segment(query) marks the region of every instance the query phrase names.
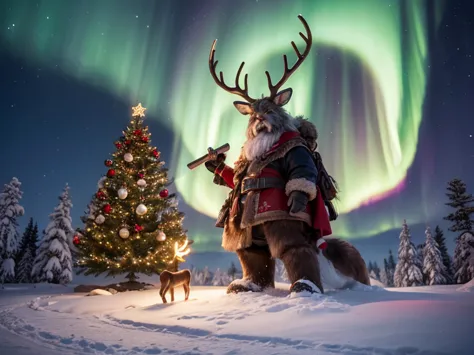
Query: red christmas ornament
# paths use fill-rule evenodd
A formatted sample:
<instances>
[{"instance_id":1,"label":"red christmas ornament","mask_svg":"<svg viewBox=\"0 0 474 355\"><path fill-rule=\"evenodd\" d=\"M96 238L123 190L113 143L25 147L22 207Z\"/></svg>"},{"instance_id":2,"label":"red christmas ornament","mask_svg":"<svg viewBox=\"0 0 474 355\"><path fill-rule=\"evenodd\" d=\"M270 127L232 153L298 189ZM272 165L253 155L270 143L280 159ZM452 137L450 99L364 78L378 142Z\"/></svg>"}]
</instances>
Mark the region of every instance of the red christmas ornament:
<instances>
[{"instance_id":1,"label":"red christmas ornament","mask_svg":"<svg viewBox=\"0 0 474 355\"><path fill-rule=\"evenodd\" d=\"M104 161L105 166L109 167L112 166L113 163L112 160L108 159Z\"/></svg>"},{"instance_id":2,"label":"red christmas ornament","mask_svg":"<svg viewBox=\"0 0 474 355\"><path fill-rule=\"evenodd\" d=\"M133 130L135 131L133 132L135 136L139 136L142 135L142 131L139 129L135 129L137 130Z\"/></svg>"},{"instance_id":3,"label":"red christmas ornament","mask_svg":"<svg viewBox=\"0 0 474 355\"><path fill-rule=\"evenodd\" d=\"M76 245L80 244L80 239L78 235L75 235L73 238L73 244Z\"/></svg>"},{"instance_id":4,"label":"red christmas ornament","mask_svg":"<svg viewBox=\"0 0 474 355\"><path fill-rule=\"evenodd\" d=\"M111 178L115 176L115 170L113 169L109 169L107 173L107 177Z\"/></svg>"},{"instance_id":5,"label":"red christmas ornament","mask_svg":"<svg viewBox=\"0 0 474 355\"><path fill-rule=\"evenodd\" d=\"M125 140L124 144L125 142L125 145L130 145L131 144L131 140Z\"/></svg>"},{"instance_id":6,"label":"red christmas ornament","mask_svg":"<svg viewBox=\"0 0 474 355\"><path fill-rule=\"evenodd\" d=\"M148 142L148 136L142 136L141 138L142 142L146 142L144 143Z\"/></svg>"},{"instance_id":7,"label":"red christmas ornament","mask_svg":"<svg viewBox=\"0 0 474 355\"><path fill-rule=\"evenodd\" d=\"M122 148L122 144L120 142L116 142L115 145L117 149L118 149Z\"/></svg>"},{"instance_id":8,"label":"red christmas ornament","mask_svg":"<svg viewBox=\"0 0 474 355\"><path fill-rule=\"evenodd\" d=\"M156 150L158 149L154 149L152 152L153 155L157 158L159 158L160 154L161 153Z\"/></svg>"},{"instance_id":9,"label":"red christmas ornament","mask_svg":"<svg viewBox=\"0 0 474 355\"><path fill-rule=\"evenodd\" d=\"M159 194L160 196L160 197L164 198L168 197L169 191L166 189L162 189L164 190L161 190Z\"/></svg>"},{"instance_id":10,"label":"red christmas ornament","mask_svg":"<svg viewBox=\"0 0 474 355\"><path fill-rule=\"evenodd\" d=\"M101 200L105 200L107 196L106 195L103 191L99 190L96 194L96 197Z\"/></svg>"},{"instance_id":11,"label":"red christmas ornament","mask_svg":"<svg viewBox=\"0 0 474 355\"><path fill-rule=\"evenodd\" d=\"M140 179L144 177L144 173L138 173L138 176Z\"/></svg>"},{"instance_id":12,"label":"red christmas ornament","mask_svg":"<svg viewBox=\"0 0 474 355\"><path fill-rule=\"evenodd\" d=\"M143 230L143 226L141 226L137 224L135 224L135 231L138 232L142 231Z\"/></svg>"},{"instance_id":13,"label":"red christmas ornament","mask_svg":"<svg viewBox=\"0 0 474 355\"><path fill-rule=\"evenodd\" d=\"M110 204L106 204L105 206L104 204L103 211L105 214L109 214L111 212L112 208Z\"/></svg>"}]
</instances>

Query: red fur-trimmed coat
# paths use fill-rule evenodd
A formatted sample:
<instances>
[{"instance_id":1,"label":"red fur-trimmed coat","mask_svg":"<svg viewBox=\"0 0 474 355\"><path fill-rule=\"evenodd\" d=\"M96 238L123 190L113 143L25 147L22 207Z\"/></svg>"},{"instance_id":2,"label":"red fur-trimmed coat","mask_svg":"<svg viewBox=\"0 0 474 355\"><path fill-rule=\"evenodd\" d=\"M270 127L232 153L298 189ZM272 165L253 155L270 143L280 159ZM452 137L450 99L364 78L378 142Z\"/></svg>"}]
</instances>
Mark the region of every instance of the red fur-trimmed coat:
<instances>
[{"instance_id":1,"label":"red fur-trimmed coat","mask_svg":"<svg viewBox=\"0 0 474 355\"><path fill-rule=\"evenodd\" d=\"M228 187L233 188L228 199L222 209L216 226L224 227L222 246L226 251L235 251L239 249L249 247L252 243L251 227L265 222L284 219L289 220L299 220L320 231L314 235L323 237L332 233L328 215L322 198L316 185L317 171L311 153L308 149L306 142L298 132L285 132L274 146L260 158L250 162L239 160L235 163L234 169L226 165L220 170L216 170L215 174L219 175ZM283 180L284 188L268 188L246 192L243 204L240 192L242 181L246 177L278 177ZM288 197L293 190L305 192L310 197L306 210L293 215L289 214Z\"/></svg>"}]
</instances>

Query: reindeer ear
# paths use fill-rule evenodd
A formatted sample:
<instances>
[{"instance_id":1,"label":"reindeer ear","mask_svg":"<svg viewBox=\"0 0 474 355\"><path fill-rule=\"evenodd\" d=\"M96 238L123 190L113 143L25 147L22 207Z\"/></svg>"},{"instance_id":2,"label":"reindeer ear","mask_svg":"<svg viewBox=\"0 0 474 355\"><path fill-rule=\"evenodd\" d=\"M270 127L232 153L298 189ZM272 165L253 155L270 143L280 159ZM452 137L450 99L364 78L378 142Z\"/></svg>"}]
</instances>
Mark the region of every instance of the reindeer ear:
<instances>
[{"instance_id":1,"label":"reindeer ear","mask_svg":"<svg viewBox=\"0 0 474 355\"><path fill-rule=\"evenodd\" d=\"M236 101L233 102L234 105L241 114L246 115L251 114L252 112L251 104L246 102Z\"/></svg>"},{"instance_id":2,"label":"reindeer ear","mask_svg":"<svg viewBox=\"0 0 474 355\"><path fill-rule=\"evenodd\" d=\"M292 89L290 88L283 90L276 94L275 98L273 100L274 103L279 106L283 106L287 104L291 98L292 94Z\"/></svg>"}]
</instances>

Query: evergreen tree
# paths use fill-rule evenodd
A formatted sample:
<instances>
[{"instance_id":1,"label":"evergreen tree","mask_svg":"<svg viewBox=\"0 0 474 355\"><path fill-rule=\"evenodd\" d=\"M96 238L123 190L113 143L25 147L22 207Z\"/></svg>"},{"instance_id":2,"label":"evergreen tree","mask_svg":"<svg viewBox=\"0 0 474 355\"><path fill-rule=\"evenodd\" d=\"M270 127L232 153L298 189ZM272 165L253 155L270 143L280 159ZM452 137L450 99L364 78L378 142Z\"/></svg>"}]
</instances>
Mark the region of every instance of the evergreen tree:
<instances>
[{"instance_id":1,"label":"evergreen tree","mask_svg":"<svg viewBox=\"0 0 474 355\"><path fill-rule=\"evenodd\" d=\"M419 262L415 246L411 241L411 238L408 226L405 219L404 221L402 230L399 237L400 241L398 252L398 262L395 269L394 282L395 287L404 287L419 286L423 285L423 276L422 271L419 266Z\"/></svg>"},{"instance_id":2,"label":"evergreen tree","mask_svg":"<svg viewBox=\"0 0 474 355\"><path fill-rule=\"evenodd\" d=\"M452 264L452 260L449 254L446 246L445 239L443 232L439 226L436 226L434 239L437 245L442 257L444 267L446 272L445 276L447 280L448 284L452 284L454 275Z\"/></svg>"},{"instance_id":3,"label":"evergreen tree","mask_svg":"<svg viewBox=\"0 0 474 355\"><path fill-rule=\"evenodd\" d=\"M453 179L448 184L446 196L447 195L450 201L445 204L455 209L455 211L444 218L444 219L452 222L452 226L447 229L453 232L473 232L474 222L471 218L471 216L474 212L473 201L474 203L474 198L471 194L467 193L466 185L461 179Z\"/></svg>"},{"instance_id":4,"label":"evergreen tree","mask_svg":"<svg viewBox=\"0 0 474 355\"><path fill-rule=\"evenodd\" d=\"M185 261L182 256L189 252L189 248L177 252L177 248L183 247L191 243L187 241L186 232L181 225L185 214L178 211L176 196L168 193L166 187L173 183L168 178L164 162L160 160L160 153L156 148L151 146L150 133L143 121L145 109L140 104L133 108L132 119L119 141L115 142L116 150L105 163L108 168L107 174L99 183L99 189L92 199L87 215L81 218L85 225L81 230L81 236L76 240L80 255L78 259L79 273L99 275L105 272L109 276L127 273L126 277L131 281L135 281L139 272L147 275L158 274L165 270L176 271L180 263Z\"/></svg>"},{"instance_id":5,"label":"evergreen tree","mask_svg":"<svg viewBox=\"0 0 474 355\"><path fill-rule=\"evenodd\" d=\"M431 231L428 226L425 232L426 240L424 244L423 255L423 268L424 280L426 285L443 285L448 283L448 280L446 278L446 271L443 262L442 258L441 253L435 241L432 236Z\"/></svg>"},{"instance_id":6,"label":"evergreen tree","mask_svg":"<svg viewBox=\"0 0 474 355\"><path fill-rule=\"evenodd\" d=\"M425 243L421 243L416 246L416 265L421 269L419 270L423 270L424 260L424 251ZM423 276L423 284L426 284L426 281L424 273Z\"/></svg>"},{"instance_id":7,"label":"evergreen tree","mask_svg":"<svg viewBox=\"0 0 474 355\"><path fill-rule=\"evenodd\" d=\"M380 274L380 281L387 287L389 287L388 270L388 263L386 258L384 258L384 267L381 269Z\"/></svg>"},{"instance_id":8,"label":"evergreen tree","mask_svg":"<svg viewBox=\"0 0 474 355\"><path fill-rule=\"evenodd\" d=\"M28 283L32 282L31 274L34 261L36 254L37 245L38 239L38 228L37 224L33 225L33 220L34 219L30 218L28 225L25 230L20 248L19 257L16 270L15 272L16 276L16 281L20 283Z\"/></svg>"},{"instance_id":9,"label":"evergreen tree","mask_svg":"<svg viewBox=\"0 0 474 355\"><path fill-rule=\"evenodd\" d=\"M220 268L216 268L218 269L214 272L212 280L212 285L215 286L228 286L230 283L231 282L230 277L227 273L221 271Z\"/></svg>"},{"instance_id":10,"label":"evergreen tree","mask_svg":"<svg viewBox=\"0 0 474 355\"><path fill-rule=\"evenodd\" d=\"M26 227L22 237L21 236L18 251L16 255L15 261L16 269L15 267L15 272L16 276L18 274L17 269L17 267L22 257L26 250L28 243L28 241L33 232L34 227L33 218L30 217L29 221Z\"/></svg>"},{"instance_id":11,"label":"evergreen tree","mask_svg":"<svg viewBox=\"0 0 474 355\"><path fill-rule=\"evenodd\" d=\"M275 279L278 283L279 282L289 283L289 280L288 275L286 271L285 265L283 263L280 259L276 259L275 262Z\"/></svg>"},{"instance_id":12,"label":"evergreen tree","mask_svg":"<svg viewBox=\"0 0 474 355\"><path fill-rule=\"evenodd\" d=\"M70 210L72 206L69 194L69 187L67 184L59 198L59 203L54 209L53 213L50 214L50 221L43 234L34 263L32 271L32 277L35 282L46 282L58 284L65 284L72 281L72 258L69 246L68 239L74 231L71 224Z\"/></svg>"},{"instance_id":13,"label":"evergreen tree","mask_svg":"<svg viewBox=\"0 0 474 355\"><path fill-rule=\"evenodd\" d=\"M234 263L235 262L231 262L231 264L228 270L228 274L231 278L231 281L235 280L236 277L235 276L238 271Z\"/></svg>"},{"instance_id":14,"label":"evergreen tree","mask_svg":"<svg viewBox=\"0 0 474 355\"><path fill-rule=\"evenodd\" d=\"M367 270L369 273L373 271L373 265L371 261L369 261L367 265Z\"/></svg>"},{"instance_id":15,"label":"evergreen tree","mask_svg":"<svg viewBox=\"0 0 474 355\"><path fill-rule=\"evenodd\" d=\"M378 262L374 262L372 265L372 269L374 273L375 277L375 279L380 281L380 269L377 263Z\"/></svg>"},{"instance_id":16,"label":"evergreen tree","mask_svg":"<svg viewBox=\"0 0 474 355\"><path fill-rule=\"evenodd\" d=\"M391 248L389 251L389 257L387 263L386 273L387 279L387 287L394 287L394 277L396 266L396 265Z\"/></svg>"},{"instance_id":17,"label":"evergreen tree","mask_svg":"<svg viewBox=\"0 0 474 355\"><path fill-rule=\"evenodd\" d=\"M1 282L15 282L15 261L19 248L19 244L21 240L18 228L17 218L24 215L24 209L19 203L23 193L20 189L21 185L20 181L15 176L9 184L4 184L4 189L0 197L0 276Z\"/></svg>"},{"instance_id":18,"label":"evergreen tree","mask_svg":"<svg viewBox=\"0 0 474 355\"><path fill-rule=\"evenodd\" d=\"M454 269L455 273L454 277L454 281L459 284L463 284L468 282L474 278L474 238L473 233L465 232L457 239L454 254Z\"/></svg>"}]
</instances>

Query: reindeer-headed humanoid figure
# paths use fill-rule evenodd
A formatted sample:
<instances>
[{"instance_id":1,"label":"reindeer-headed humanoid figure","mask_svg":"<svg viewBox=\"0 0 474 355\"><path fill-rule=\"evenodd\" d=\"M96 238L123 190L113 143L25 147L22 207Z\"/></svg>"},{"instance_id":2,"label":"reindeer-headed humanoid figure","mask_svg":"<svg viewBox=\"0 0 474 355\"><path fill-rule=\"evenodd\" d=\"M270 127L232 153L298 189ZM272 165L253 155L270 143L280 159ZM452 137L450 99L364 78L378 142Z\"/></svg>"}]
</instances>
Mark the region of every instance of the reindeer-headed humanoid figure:
<instances>
[{"instance_id":1,"label":"reindeer-headed humanoid figure","mask_svg":"<svg viewBox=\"0 0 474 355\"><path fill-rule=\"evenodd\" d=\"M274 287L275 258L282 259L292 284L290 290L294 294L323 293L318 257L320 251L344 275L365 284L370 284L365 264L359 253L351 244L336 238L328 238L324 243L322 237L332 234L328 213L317 184L318 174L313 152L316 148L317 131L314 125L301 117L292 117L283 107L292 97L292 88L278 91L308 56L312 43L312 34L305 19L298 15L306 30L306 35L299 33L307 45L304 52L300 52L294 42L291 42L297 56L297 62L290 68L284 54L284 74L277 83L273 85L269 72L265 71L271 95L260 99L252 99L248 94L247 73L244 80L244 89L239 85L239 78L245 63L241 63L236 76L235 87L230 87L225 84L222 72L216 76L215 41L212 45L209 60L210 72L216 83L226 91L243 97L247 102L235 101L234 105L241 114L249 116L246 139L239 158L232 168L224 163L225 154L214 154L213 159L206 163L206 168L214 174L214 184L229 186L232 190L220 213L216 226L224 228L222 245L225 250L237 252L243 271L243 279L233 281L226 292L261 291L267 287Z\"/></svg>"}]
</instances>

